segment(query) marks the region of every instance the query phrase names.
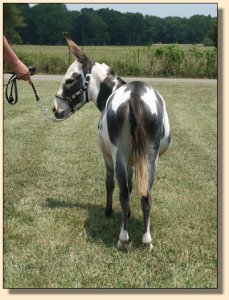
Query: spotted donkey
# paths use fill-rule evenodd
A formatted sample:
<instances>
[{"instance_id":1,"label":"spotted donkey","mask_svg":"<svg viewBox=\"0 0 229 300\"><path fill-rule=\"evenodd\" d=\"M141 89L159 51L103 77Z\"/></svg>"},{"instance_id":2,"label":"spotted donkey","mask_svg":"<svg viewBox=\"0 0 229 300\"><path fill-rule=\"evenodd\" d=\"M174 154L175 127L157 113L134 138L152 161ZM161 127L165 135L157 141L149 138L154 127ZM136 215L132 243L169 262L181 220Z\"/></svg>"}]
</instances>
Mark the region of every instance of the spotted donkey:
<instances>
[{"instance_id":1,"label":"spotted donkey","mask_svg":"<svg viewBox=\"0 0 229 300\"><path fill-rule=\"evenodd\" d=\"M107 199L105 213L108 217L112 215L112 196L114 188L114 173L116 176L120 191L120 200L122 211L122 223L117 246L120 248L125 246L129 238L127 227L128 219L130 215L130 196L132 189L132 177L134 169L137 189L141 197L141 204L143 212L144 222L144 231L142 242L148 246L150 250L153 248L150 230L150 212L152 201L152 197L151 192L155 176L158 158L169 146L171 139L171 135L168 117L164 100L160 94L149 85L141 81L134 81L127 83L119 77L106 65L91 61L79 47L75 44L67 33L64 33L68 45L77 59L68 69L63 79L58 92L54 98L53 105L53 112L57 119L61 119L65 118L81 108L85 104L89 101L93 101L101 112L101 116L98 129L99 143L104 157L106 168L106 181Z\"/></svg>"}]
</instances>

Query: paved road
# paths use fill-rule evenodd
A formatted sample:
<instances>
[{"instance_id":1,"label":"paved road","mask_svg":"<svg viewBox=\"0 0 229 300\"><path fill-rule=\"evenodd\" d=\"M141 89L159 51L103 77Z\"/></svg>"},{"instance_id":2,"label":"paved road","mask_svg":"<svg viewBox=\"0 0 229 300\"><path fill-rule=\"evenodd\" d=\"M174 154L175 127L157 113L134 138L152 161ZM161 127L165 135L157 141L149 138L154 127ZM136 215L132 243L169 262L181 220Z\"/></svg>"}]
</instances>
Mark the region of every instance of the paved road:
<instances>
[{"instance_id":1,"label":"paved road","mask_svg":"<svg viewBox=\"0 0 229 300\"><path fill-rule=\"evenodd\" d=\"M124 80L128 82L134 80L141 80L146 82L148 81L158 83L191 83L210 84L216 84L218 80L214 79L197 79L169 78L154 78L134 77L122 77ZM35 75L31 77L34 81L38 80L39 81L57 81L61 82L63 75ZM7 80L11 75L9 74L4 74L4 79Z\"/></svg>"}]
</instances>

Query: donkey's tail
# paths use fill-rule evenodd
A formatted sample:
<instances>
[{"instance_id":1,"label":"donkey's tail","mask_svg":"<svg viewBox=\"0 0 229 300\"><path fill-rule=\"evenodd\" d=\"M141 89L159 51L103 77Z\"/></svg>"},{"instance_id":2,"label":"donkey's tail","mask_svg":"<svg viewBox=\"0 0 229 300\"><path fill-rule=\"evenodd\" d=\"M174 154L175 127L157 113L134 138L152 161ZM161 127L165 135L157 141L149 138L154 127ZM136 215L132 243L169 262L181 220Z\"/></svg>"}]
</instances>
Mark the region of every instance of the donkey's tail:
<instances>
[{"instance_id":1,"label":"donkey's tail","mask_svg":"<svg viewBox=\"0 0 229 300\"><path fill-rule=\"evenodd\" d=\"M134 146L135 166L135 178L138 191L141 196L147 196L149 178L148 180L149 174L148 165L148 152L147 150L148 146L145 131L143 127L136 127L134 137Z\"/></svg>"},{"instance_id":2,"label":"donkey's tail","mask_svg":"<svg viewBox=\"0 0 229 300\"><path fill-rule=\"evenodd\" d=\"M144 127L144 122L141 116L140 109L140 105L137 106L130 102L130 113L131 127L131 131L133 138L134 159L135 163L135 177L137 189L141 197L142 196L147 196L148 192L149 174L148 150L148 141L147 134Z\"/></svg>"}]
</instances>

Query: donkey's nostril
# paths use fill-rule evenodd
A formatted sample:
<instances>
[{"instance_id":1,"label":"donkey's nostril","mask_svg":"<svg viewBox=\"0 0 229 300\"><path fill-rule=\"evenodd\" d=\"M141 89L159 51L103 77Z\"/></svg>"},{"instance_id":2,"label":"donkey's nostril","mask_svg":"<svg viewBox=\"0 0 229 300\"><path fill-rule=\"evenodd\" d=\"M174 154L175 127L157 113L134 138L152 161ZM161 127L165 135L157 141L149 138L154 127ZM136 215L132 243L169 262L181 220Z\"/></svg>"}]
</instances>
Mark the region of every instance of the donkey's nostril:
<instances>
[{"instance_id":1,"label":"donkey's nostril","mask_svg":"<svg viewBox=\"0 0 229 300\"><path fill-rule=\"evenodd\" d=\"M61 114L58 113L58 111L54 105L52 109L54 115L55 115L56 118L61 118Z\"/></svg>"},{"instance_id":2,"label":"donkey's nostril","mask_svg":"<svg viewBox=\"0 0 229 300\"><path fill-rule=\"evenodd\" d=\"M58 113L58 111L54 105L52 109L54 115L55 115L56 118L60 118L61 116L59 115L62 115Z\"/></svg>"},{"instance_id":3,"label":"donkey's nostril","mask_svg":"<svg viewBox=\"0 0 229 300\"><path fill-rule=\"evenodd\" d=\"M64 111L59 111L54 107L53 106L52 110L56 118L60 119L64 118Z\"/></svg>"}]
</instances>

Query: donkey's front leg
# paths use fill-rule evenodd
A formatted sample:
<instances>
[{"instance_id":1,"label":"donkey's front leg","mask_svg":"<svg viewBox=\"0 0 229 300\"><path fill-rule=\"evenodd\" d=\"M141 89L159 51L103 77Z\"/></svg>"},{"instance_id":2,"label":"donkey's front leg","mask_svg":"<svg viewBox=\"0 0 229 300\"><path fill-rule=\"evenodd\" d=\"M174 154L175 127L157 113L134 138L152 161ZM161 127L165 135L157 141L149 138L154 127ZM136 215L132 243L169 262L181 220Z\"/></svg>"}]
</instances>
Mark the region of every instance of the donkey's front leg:
<instances>
[{"instance_id":1,"label":"donkey's front leg","mask_svg":"<svg viewBox=\"0 0 229 300\"><path fill-rule=\"evenodd\" d=\"M106 183L107 199L105 213L107 217L109 217L111 216L113 212L112 203L112 199L114 188L114 172L113 163L111 160L105 159L106 167Z\"/></svg>"}]
</instances>

